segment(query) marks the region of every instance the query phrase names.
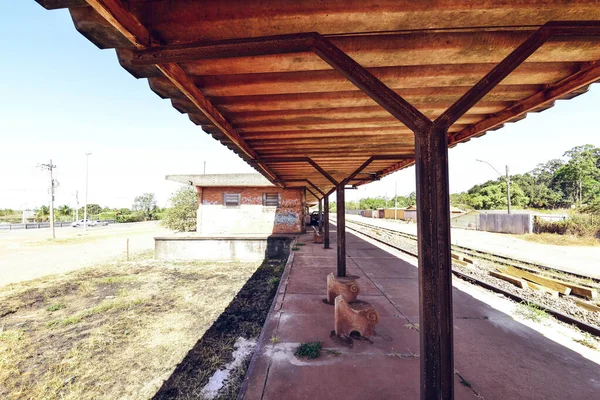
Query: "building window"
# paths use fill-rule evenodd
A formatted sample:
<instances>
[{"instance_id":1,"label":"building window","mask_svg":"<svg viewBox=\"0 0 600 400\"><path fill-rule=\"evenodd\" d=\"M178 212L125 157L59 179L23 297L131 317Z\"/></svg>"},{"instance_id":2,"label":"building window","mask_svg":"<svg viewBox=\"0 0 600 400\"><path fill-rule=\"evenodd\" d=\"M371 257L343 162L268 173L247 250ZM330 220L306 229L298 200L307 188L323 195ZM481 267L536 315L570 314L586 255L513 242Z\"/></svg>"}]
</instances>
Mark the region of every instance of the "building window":
<instances>
[{"instance_id":1,"label":"building window","mask_svg":"<svg viewBox=\"0 0 600 400\"><path fill-rule=\"evenodd\" d=\"M263 206L272 207L279 207L280 203L280 195L277 193L263 193Z\"/></svg>"},{"instance_id":2,"label":"building window","mask_svg":"<svg viewBox=\"0 0 600 400\"><path fill-rule=\"evenodd\" d=\"M240 194L238 193L224 193L223 196L223 203L225 207L238 207L240 204Z\"/></svg>"}]
</instances>

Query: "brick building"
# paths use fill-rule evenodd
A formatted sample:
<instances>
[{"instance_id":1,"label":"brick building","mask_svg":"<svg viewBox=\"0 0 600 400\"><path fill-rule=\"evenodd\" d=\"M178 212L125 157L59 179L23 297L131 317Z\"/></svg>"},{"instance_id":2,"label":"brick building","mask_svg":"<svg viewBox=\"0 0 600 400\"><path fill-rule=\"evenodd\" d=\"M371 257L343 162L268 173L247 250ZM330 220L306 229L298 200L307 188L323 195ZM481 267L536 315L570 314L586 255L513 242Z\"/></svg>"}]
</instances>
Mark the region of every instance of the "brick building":
<instances>
[{"instance_id":1,"label":"brick building","mask_svg":"<svg viewBox=\"0 0 600 400\"><path fill-rule=\"evenodd\" d=\"M251 234L296 233L303 232L305 228L303 223L306 213L306 196L304 188L280 188L275 186L259 174L215 174L213 175L168 175L166 179L195 187L198 195L197 232L201 235L230 234Z\"/></svg>"}]
</instances>

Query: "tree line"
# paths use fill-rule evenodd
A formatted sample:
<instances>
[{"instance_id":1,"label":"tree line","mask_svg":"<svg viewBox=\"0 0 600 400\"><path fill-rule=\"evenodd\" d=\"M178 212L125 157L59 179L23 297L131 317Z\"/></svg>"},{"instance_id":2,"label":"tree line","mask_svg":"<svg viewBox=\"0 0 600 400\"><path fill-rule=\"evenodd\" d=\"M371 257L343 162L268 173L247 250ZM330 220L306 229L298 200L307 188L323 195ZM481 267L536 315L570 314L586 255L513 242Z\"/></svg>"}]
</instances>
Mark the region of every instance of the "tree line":
<instances>
[{"instance_id":1,"label":"tree line","mask_svg":"<svg viewBox=\"0 0 600 400\"><path fill-rule=\"evenodd\" d=\"M582 212L600 215L600 148L588 144L575 147L565 152L562 159L554 159L540 164L529 172L509 176L511 196L511 204L514 208L547 210L575 208ZM474 186L465 192L450 194L450 205L466 210L480 210L503 209L507 207L506 184L506 177L501 177ZM413 192L407 195L388 198L380 197L372 197L346 202L346 209L354 210L402 207L408 207L416 204L416 194ZM330 211L335 211L336 207L335 202L330 202Z\"/></svg>"},{"instance_id":2,"label":"tree line","mask_svg":"<svg viewBox=\"0 0 600 400\"><path fill-rule=\"evenodd\" d=\"M555 209L576 208L584 212L597 213L600 209L600 148L588 144L572 148L564 153L565 159L555 159L540 164L530 172L510 176L511 203L515 208L548 210ZM494 179L472 187L468 191L451 195L451 204L460 208L481 210L502 209L507 207L506 184L506 177Z\"/></svg>"},{"instance_id":3,"label":"tree line","mask_svg":"<svg viewBox=\"0 0 600 400\"><path fill-rule=\"evenodd\" d=\"M87 205L87 209L88 219L111 220L118 222L135 222L157 220L161 218L164 209L157 206L157 202L154 193L146 193L135 197L131 208L119 208L103 207L98 204L91 203ZM79 220L84 218L84 208L83 206L76 210L75 208L65 204L55 208L54 213L55 221L72 221L78 216ZM9 223L20 223L22 219L22 210L4 209L0 209L0 222ZM50 218L50 210L47 205L43 205L34 209L35 213L35 220L38 222L47 222Z\"/></svg>"}]
</instances>

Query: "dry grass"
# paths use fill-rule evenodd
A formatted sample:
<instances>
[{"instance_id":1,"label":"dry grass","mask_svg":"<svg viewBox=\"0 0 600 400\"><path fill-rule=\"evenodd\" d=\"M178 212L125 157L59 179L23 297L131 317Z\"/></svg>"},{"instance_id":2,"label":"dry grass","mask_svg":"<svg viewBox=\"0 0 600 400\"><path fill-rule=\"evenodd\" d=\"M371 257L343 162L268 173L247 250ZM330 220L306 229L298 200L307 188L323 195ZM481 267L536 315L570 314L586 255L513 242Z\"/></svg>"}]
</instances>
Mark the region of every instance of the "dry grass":
<instances>
[{"instance_id":1,"label":"dry grass","mask_svg":"<svg viewBox=\"0 0 600 400\"><path fill-rule=\"evenodd\" d=\"M78 271L63 275L43 278L0 288L0 399L145 399L153 396L165 379L169 378L175 367L222 312L247 280L258 269L259 263L230 263L162 262L151 260L147 254L129 262L119 262Z\"/></svg>"},{"instance_id":2,"label":"dry grass","mask_svg":"<svg viewBox=\"0 0 600 400\"><path fill-rule=\"evenodd\" d=\"M536 234L515 235L515 237L531 242L553 245L566 246L600 246L600 240L590 236L580 237L572 235L564 235L548 233L542 233Z\"/></svg>"}]
</instances>

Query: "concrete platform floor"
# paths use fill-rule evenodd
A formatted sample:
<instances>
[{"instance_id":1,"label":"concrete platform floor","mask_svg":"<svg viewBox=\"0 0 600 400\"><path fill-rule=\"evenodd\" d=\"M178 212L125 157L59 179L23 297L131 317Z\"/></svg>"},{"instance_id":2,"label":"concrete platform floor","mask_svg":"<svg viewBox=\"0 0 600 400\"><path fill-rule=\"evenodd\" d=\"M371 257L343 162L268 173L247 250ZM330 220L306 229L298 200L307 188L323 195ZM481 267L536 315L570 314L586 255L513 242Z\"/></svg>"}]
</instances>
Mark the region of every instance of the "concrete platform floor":
<instances>
[{"instance_id":1,"label":"concrete platform floor","mask_svg":"<svg viewBox=\"0 0 600 400\"><path fill-rule=\"evenodd\" d=\"M347 233L348 274L359 276L360 299L371 303L380 311L381 319L371 343L363 340L355 341L351 348L329 337L334 324L333 306L324 303L327 274L336 270L336 232L332 231L331 250L311 242L311 235L302 235L299 240L302 245L295 253L293 262L285 272L274 306L267 319L260 342L247 375L243 397L248 400L343 399L419 399L419 333L415 326L419 321L417 267L374 244ZM462 290L454 288L455 395L457 399L600 399L600 365L557 342ZM294 352L299 343L317 340L323 343L324 350L317 360L296 359Z\"/></svg>"}]
</instances>

